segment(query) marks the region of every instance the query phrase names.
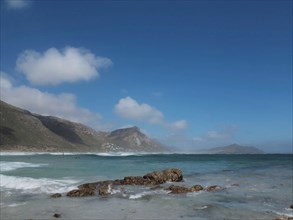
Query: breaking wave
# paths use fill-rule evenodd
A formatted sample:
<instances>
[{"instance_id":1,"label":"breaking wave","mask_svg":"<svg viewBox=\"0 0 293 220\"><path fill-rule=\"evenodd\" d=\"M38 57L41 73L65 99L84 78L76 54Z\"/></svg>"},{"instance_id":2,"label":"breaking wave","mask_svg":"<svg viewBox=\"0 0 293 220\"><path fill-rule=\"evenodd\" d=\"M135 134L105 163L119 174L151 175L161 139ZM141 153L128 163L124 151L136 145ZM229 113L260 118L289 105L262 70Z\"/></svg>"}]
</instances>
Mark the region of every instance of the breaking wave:
<instances>
[{"instance_id":1,"label":"breaking wave","mask_svg":"<svg viewBox=\"0 0 293 220\"><path fill-rule=\"evenodd\" d=\"M69 191L76 188L76 185L78 181L69 179L63 180L51 179L45 178L37 179L28 177L24 177L10 176L0 174L0 183L1 191L6 190L20 190L24 192L35 193L60 193Z\"/></svg>"},{"instance_id":2,"label":"breaking wave","mask_svg":"<svg viewBox=\"0 0 293 220\"><path fill-rule=\"evenodd\" d=\"M175 154L177 153L159 152L110 152L112 153L108 152L1 152L0 155L3 156L22 156L41 155L62 155L60 156L69 155L88 155L107 156L135 156L154 155L164 155Z\"/></svg>"},{"instance_id":3,"label":"breaking wave","mask_svg":"<svg viewBox=\"0 0 293 220\"><path fill-rule=\"evenodd\" d=\"M144 191L134 194L130 195L129 198L130 199L138 199L142 198L146 196L159 195L165 195L169 193L168 191L162 190L154 190L150 191Z\"/></svg>"},{"instance_id":4,"label":"breaking wave","mask_svg":"<svg viewBox=\"0 0 293 220\"><path fill-rule=\"evenodd\" d=\"M37 164L22 162L11 162L1 161L0 166L0 171L10 171L15 170L20 168L37 167L45 166L48 164Z\"/></svg>"},{"instance_id":5,"label":"breaking wave","mask_svg":"<svg viewBox=\"0 0 293 220\"><path fill-rule=\"evenodd\" d=\"M156 153L138 152L116 152L106 153L88 152L1 152L1 155L4 156L21 156L40 155L62 155L60 156L67 155L89 155L106 156L136 156L154 154L159 154L161 153Z\"/></svg>"}]
</instances>

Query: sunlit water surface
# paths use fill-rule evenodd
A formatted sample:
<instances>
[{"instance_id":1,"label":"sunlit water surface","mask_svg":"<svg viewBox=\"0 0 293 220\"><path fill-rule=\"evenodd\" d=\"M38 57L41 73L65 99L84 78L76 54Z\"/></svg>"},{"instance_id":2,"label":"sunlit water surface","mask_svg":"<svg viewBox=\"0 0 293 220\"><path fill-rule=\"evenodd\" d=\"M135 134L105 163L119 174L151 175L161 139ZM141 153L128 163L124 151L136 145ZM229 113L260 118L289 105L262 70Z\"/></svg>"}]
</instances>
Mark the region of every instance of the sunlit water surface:
<instances>
[{"instance_id":1,"label":"sunlit water surface","mask_svg":"<svg viewBox=\"0 0 293 220\"><path fill-rule=\"evenodd\" d=\"M280 215L293 216L292 210L288 207L293 204L292 197L293 178L292 169L292 155L205 155L170 154L150 155L129 155L125 154L112 156L107 154L11 154L1 153L1 171L0 175L1 193L1 210L0 219L54 219L53 215L56 213L61 214L61 218L74 219L274 219ZM216 185L223 186L223 190L216 192L207 192L191 193L180 195L168 194L166 190L158 189L154 190L147 187L135 186L129 186L124 188L123 192L118 190L112 190L112 195L105 197L98 196L79 198L70 198L65 196L66 192L75 188L80 184L99 180L114 179L121 179L126 176L141 176L149 172L162 170L167 168L178 168L183 171L184 179L183 185L190 186L197 184L205 186ZM59 191L63 196L57 199L50 198L50 195Z\"/></svg>"}]
</instances>

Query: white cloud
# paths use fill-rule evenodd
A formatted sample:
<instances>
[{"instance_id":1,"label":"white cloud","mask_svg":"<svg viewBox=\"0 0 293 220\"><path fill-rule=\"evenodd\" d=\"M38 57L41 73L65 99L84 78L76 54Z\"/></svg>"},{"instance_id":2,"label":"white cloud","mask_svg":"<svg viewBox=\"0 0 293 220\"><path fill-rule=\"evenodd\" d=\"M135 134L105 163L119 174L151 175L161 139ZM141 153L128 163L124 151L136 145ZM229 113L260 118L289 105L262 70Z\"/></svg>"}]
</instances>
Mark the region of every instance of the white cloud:
<instances>
[{"instance_id":1,"label":"white cloud","mask_svg":"<svg viewBox=\"0 0 293 220\"><path fill-rule=\"evenodd\" d=\"M198 137L194 137L193 140L194 143L207 143L217 141L215 142L224 141L228 141L233 140L234 137L238 129L238 126L232 125L228 126L226 126L221 129L222 130L216 131L208 131L204 134Z\"/></svg>"},{"instance_id":2,"label":"white cloud","mask_svg":"<svg viewBox=\"0 0 293 220\"><path fill-rule=\"evenodd\" d=\"M5 73L1 71L0 74L0 85L1 91L5 89L9 89L12 88L12 84L10 78L9 80L9 76Z\"/></svg>"},{"instance_id":3,"label":"white cloud","mask_svg":"<svg viewBox=\"0 0 293 220\"><path fill-rule=\"evenodd\" d=\"M229 131L229 133L221 131L208 131L206 135L205 135L207 139L224 139L229 138L231 137L231 133Z\"/></svg>"},{"instance_id":4,"label":"white cloud","mask_svg":"<svg viewBox=\"0 0 293 220\"><path fill-rule=\"evenodd\" d=\"M144 121L150 124L153 124L160 125L166 128L174 130L182 130L186 128L187 124L188 123L184 120L177 121L172 123L169 123L165 121L163 113L156 109L156 108L149 105L145 103L140 104L135 100L128 96L128 97L120 99L118 103L118 104L115 105L114 109L115 113L121 117L126 119L130 119L140 121Z\"/></svg>"},{"instance_id":5,"label":"white cloud","mask_svg":"<svg viewBox=\"0 0 293 220\"><path fill-rule=\"evenodd\" d=\"M172 123L167 124L168 127L173 130L183 130L187 127L187 123L186 120L178 120L180 121L176 121Z\"/></svg>"},{"instance_id":6,"label":"white cloud","mask_svg":"<svg viewBox=\"0 0 293 220\"><path fill-rule=\"evenodd\" d=\"M20 9L25 8L29 6L31 2L28 0L6 0L6 1L8 8L15 9Z\"/></svg>"},{"instance_id":7,"label":"white cloud","mask_svg":"<svg viewBox=\"0 0 293 220\"><path fill-rule=\"evenodd\" d=\"M140 104L135 100L130 97L126 97L119 100L118 104L116 104L114 109L117 114L123 118L137 120L146 121L152 124L160 124L164 121L163 120L164 117L162 113L153 107L149 105L144 103Z\"/></svg>"},{"instance_id":8,"label":"white cloud","mask_svg":"<svg viewBox=\"0 0 293 220\"><path fill-rule=\"evenodd\" d=\"M98 122L101 118L99 114L92 112L87 109L79 107L76 103L76 99L74 95L69 93L64 93L57 95L41 91L37 89L31 87L25 86L14 86L8 78L7 78L5 73L1 72L0 83L1 81L1 100L13 105L26 109L34 113L38 113L38 114L55 116L77 122L84 123L89 125L93 125Z\"/></svg>"},{"instance_id":9,"label":"white cloud","mask_svg":"<svg viewBox=\"0 0 293 220\"><path fill-rule=\"evenodd\" d=\"M43 54L33 50L27 50L21 53L18 58L16 63L16 67L19 72L23 73L30 82L34 84L41 85L57 85L66 82L76 82L82 80L88 81L99 76L98 70L102 68L107 67L112 64L111 60L107 58L101 57L96 56L88 50L81 48L67 47L62 50L59 50L55 48L51 48L46 51Z\"/></svg>"}]
</instances>

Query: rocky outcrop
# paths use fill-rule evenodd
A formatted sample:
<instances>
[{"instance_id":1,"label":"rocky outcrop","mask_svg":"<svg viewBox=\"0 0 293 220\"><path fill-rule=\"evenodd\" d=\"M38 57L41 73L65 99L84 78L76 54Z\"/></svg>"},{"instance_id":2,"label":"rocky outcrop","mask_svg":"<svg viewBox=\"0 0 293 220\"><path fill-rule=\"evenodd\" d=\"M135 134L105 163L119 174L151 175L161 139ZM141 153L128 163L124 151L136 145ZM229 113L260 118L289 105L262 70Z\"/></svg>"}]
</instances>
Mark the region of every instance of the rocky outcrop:
<instances>
[{"instance_id":1,"label":"rocky outcrop","mask_svg":"<svg viewBox=\"0 0 293 220\"><path fill-rule=\"evenodd\" d=\"M218 191L222 189L223 188L217 185L214 185L212 186L207 187L207 191L209 192L213 192Z\"/></svg>"},{"instance_id":2,"label":"rocky outcrop","mask_svg":"<svg viewBox=\"0 0 293 220\"><path fill-rule=\"evenodd\" d=\"M204 187L200 185L195 185L191 187L190 190L192 192L197 192L205 189L204 188Z\"/></svg>"},{"instance_id":3,"label":"rocky outcrop","mask_svg":"<svg viewBox=\"0 0 293 220\"><path fill-rule=\"evenodd\" d=\"M67 196L72 197L78 197L91 196L95 195L95 191L98 190L100 195L106 195L106 188L108 192L108 187L112 185L144 185L153 186L162 184L166 182L178 182L182 181L183 177L181 169L177 169L173 168L174 169L168 169L161 171L157 171L149 173L143 176L128 176L121 180L112 180L100 181L92 183L88 183L78 186L78 189L73 190L67 193Z\"/></svg>"},{"instance_id":4,"label":"rocky outcrop","mask_svg":"<svg viewBox=\"0 0 293 220\"><path fill-rule=\"evenodd\" d=\"M167 188L164 189L170 191L171 191L172 194L176 194L187 193L196 192L200 191L205 190L209 192L214 192L218 191L222 189L222 187L216 185L207 187L206 190L203 186L199 185L195 185L191 187L182 186L172 185Z\"/></svg>"},{"instance_id":5,"label":"rocky outcrop","mask_svg":"<svg viewBox=\"0 0 293 220\"><path fill-rule=\"evenodd\" d=\"M104 196L108 195L109 193L109 187L107 186L103 186L99 188L99 195Z\"/></svg>"},{"instance_id":6,"label":"rocky outcrop","mask_svg":"<svg viewBox=\"0 0 293 220\"><path fill-rule=\"evenodd\" d=\"M118 181L120 185L158 185L162 184L166 182L179 182L183 180L183 178L182 171L178 169L168 169L161 171L157 171L149 173L141 177L142 176L130 176L126 177L122 180ZM117 185L117 181L116 179L116 183Z\"/></svg>"},{"instance_id":7,"label":"rocky outcrop","mask_svg":"<svg viewBox=\"0 0 293 220\"><path fill-rule=\"evenodd\" d=\"M183 178L182 171L179 169L167 169L159 172L155 172L149 173L143 176L143 178L148 180L154 185L158 185L167 182L179 182L183 180Z\"/></svg>"},{"instance_id":8,"label":"rocky outcrop","mask_svg":"<svg viewBox=\"0 0 293 220\"><path fill-rule=\"evenodd\" d=\"M148 179L143 178L145 177L137 176L127 176L129 177L124 177L124 179L122 180L120 180L120 184L123 185L150 185L151 183L152 182Z\"/></svg>"},{"instance_id":9,"label":"rocky outcrop","mask_svg":"<svg viewBox=\"0 0 293 220\"><path fill-rule=\"evenodd\" d=\"M53 194L49 197L53 198L57 198L62 197L62 194L58 193L54 193L56 194Z\"/></svg>"},{"instance_id":10,"label":"rocky outcrop","mask_svg":"<svg viewBox=\"0 0 293 220\"><path fill-rule=\"evenodd\" d=\"M196 192L200 191L204 189L201 185L196 185L189 188L189 187L182 186L178 186L172 185L167 188L164 190L168 190L172 192L170 193L176 194L187 193L192 192Z\"/></svg>"},{"instance_id":11,"label":"rocky outcrop","mask_svg":"<svg viewBox=\"0 0 293 220\"><path fill-rule=\"evenodd\" d=\"M95 195L95 190L93 189L88 188L85 188L81 189L72 190L66 194L68 195L66 196L73 197L78 197L93 196Z\"/></svg>"},{"instance_id":12,"label":"rocky outcrop","mask_svg":"<svg viewBox=\"0 0 293 220\"><path fill-rule=\"evenodd\" d=\"M124 185L133 185L152 186L151 190L152 189L156 189L161 188L168 191L173 194L177 194L195 192L205 190L209 192L214 192L222 189L223 188L217 185L210 186L205 189L202 185L195 185L191 187L182 186L176 185L172 185L166 188L159 185L169 182L181 182L183 179L182 170L175 168L168 169L161 171L157 171L146 174L143 176L128 176L123 179L119 180L113 180L99 181L92 183L88 183L78 186L78 189L73 190L67 193L67 196L72 197L78 197L93 196L97 194L102 195L100 196L105 196L109 194L113 186Z\"/></svg>"}]
</instances>

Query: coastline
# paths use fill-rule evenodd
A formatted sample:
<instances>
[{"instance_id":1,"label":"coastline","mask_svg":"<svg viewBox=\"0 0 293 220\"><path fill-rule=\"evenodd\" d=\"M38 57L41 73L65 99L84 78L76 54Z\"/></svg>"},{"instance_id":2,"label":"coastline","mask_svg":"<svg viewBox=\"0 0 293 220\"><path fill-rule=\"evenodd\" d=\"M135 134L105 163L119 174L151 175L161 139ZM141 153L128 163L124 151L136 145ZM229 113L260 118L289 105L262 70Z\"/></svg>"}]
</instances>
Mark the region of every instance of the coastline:
<instances>
[{"instance_id":1,"label":"coastline","mask_svg":"<svg viewBox=\"0 0 293 220\"><path fill-rule=\"evenodd\" d=\"M127 151L108 152L92 151L43 151L25 150L21 151L13 150L0 150L0 155L28 155L41 154L62 155L74 155L78 154L85 155L91 155L89 154L104 156L121 156L142 155L161 155L159 154L166 155L232 155L230 156L235 155L235 156L240 155L293 155L293 151L292 153L264 153L258 154L252 153L244 154L240 153L238 154L218 153L208 153L186 152L180 152L176 151L172 152L153 152L133 151L135 152Z\"/></svg>"},{"instance_id":2,"label":"coastline","mask_svg":"<svg viewBox=\"0 0 293 220\"><path fill-rule=\"evenodd\" d=\"M128 156L98 155L88 152L82 154L64 153L30 152L8 152L8 155L1 155L1 186L2 192L1 219L11 218L18 219L54 218L53 213L61 214L61 218L89 218L102 219L102 217L121 219L159 219L164 219L168 216L178 219L234 219L238 218L247 219L277 219L285 215L289 218L293 214L289 206L293 203L290 194L292 187L292 172L292 155L197 155L193 154L151 155ZM128 183L128 181L142 181L141 176L153 171L159 171L172 167L177 167L184 172L183 182L173 183L166 182L160 187L133 185L113 186L105 188L111 194L104 196L97 194L89 197L77 198L69 198L65 196L69 191L78 189L82 185L99 181L116 180L121 183ZM216 185L221 186L222 190L211 192L204 190L196 192L191 192L194 185L200 185L205 188ZM174 194L165 189L182 191L187 193ZM55 193L59 193L63 196L57 199L49 197ZM127 175L134 177L124 179Z\"/></svg>"}]
</instances>

